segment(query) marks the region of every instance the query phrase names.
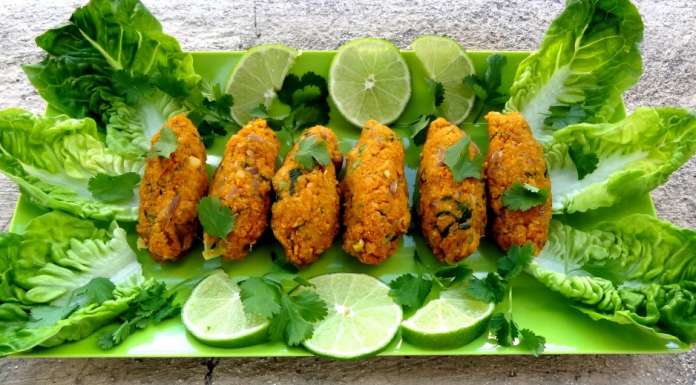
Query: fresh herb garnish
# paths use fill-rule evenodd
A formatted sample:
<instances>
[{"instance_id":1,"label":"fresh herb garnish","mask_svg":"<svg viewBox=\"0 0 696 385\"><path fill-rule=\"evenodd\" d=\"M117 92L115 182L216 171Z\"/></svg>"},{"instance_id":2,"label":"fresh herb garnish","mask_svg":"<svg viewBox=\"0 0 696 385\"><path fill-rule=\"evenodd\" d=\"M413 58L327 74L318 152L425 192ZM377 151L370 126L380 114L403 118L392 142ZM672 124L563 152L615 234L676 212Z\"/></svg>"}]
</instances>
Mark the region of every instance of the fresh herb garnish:
<instances>
[{"instance_id":1,"label":"fresh herb garnish","mask_svg":"<svg viewBox=\"0 0 696 385\"><path fill-rule=\"evenodd\" d=\"M520 340L519 342L520 346L531 352L537 358L545 349L545 345L546 341L545 337L535 334L532 330L524 328L519 331L519 336Z\"/></svg>"},{"instance_id":2,"label":"fresh herb garnish","mask_svg":"<svg viewBox=\"0 0 696 385\"><path fill-rule=\"evenodd\" d=\"M95 277L86 284L72 293L74 297L85 306L92 304L100 304L106 301L114 298L113 290L116 288L112 281L107 278L101 277Z\"/></svg>"},{"instance_id":3,"label":"fresh herb garnish","mask_svg":"<svg viewBox=\"0 0 696 385\"><path fill-rule=\"evenodd\" d=\"M573 104L569 105L557 105L549 107L549 113L544 120L544 125L555 130L565 127L569 125L584 122L587 117L587 113L581 105L577 104Z\"/></svg>"},{"instance_id":4,"label":"fresh herb garnish","mask_svg":"<svg viewBox=\"0 0 696 385\"><path fill-rule=\"evenodd\" d=\"M508 281L521 273L526 266L530 263L533 258L533 248L531 243L527 243L522 246L512 246L504 256L497 260L497 272L503 279Z\"/></svg>"},{"instance_id":5,"label":"fresh herb garnish","mask_svg":"<svg viewBox=\"0 0 696 385\"><path fill-rule=\"evenodd\" d=\"M448 167L452 173L456 183L460 183L467 178L471 178L480 179L483 165L483 157L480 153L475 156L474 159L470 159L469 154L469 148L471 144L471 141L469 137L463 137L447 149L444 156L444 162Z\"/></svg>"},{"instance_id":6,"label":"fresh herb garnish","mask_svg":"<svg viewBox=\"0 0 696 385\"><path fill-rule=\"evenodd\" d=\"M294 168L289 171L289 194L292 195L295 193L296 184L298 179L302 174L302 170L298 168Z\"/></svg>"},{"instance_id":7,"label":"fresh herb garnish","mask_svg":"<svg viewBox=\"0 0 696 385\"><path fill-rule=\"evenodd\" d=\"M434 103L435 107L438 107L444 102L445 96L444 97L445 91L444 86L441 82L435 81L431 79L427 79L428 84L432 91L434 98Z\"/></svg>"},{"instance_id":8,"label":"fresh herb garnish","mask_svg":"<svg viewBox=\"0 0 696 385\"><path fill-rule=\"evenodd\" d=\"M488 273L483 279L473 276L469 282L467 292L474 298L484 302L500 303L504 299L507 287L506 282L496 273Z\"/></svg>"},{"instance_id":9,"label":"fresh herb garnish","mask_svg":"<svg viewBox=\"0 0 696 385\"><path fill-rule=\"evenodd\" d=\"M289 294L289 290L284 287L285 281L291 281L301 286L310 287L309 282L288 271L270 272L262 277L252 277L240 283L242 301L246 312L256 314L270 320L269 335L272 341L283 341L290 346L294 346L311 337L314 331L314 323L324 319L328 313L326 302L310 289L301 291L295 294Z\"/></svg>"},{"instance_id":10,"label":"fresh herb garnish","mask_svg":"<svg viewBox=\"0 0 696 385\"><path fill-rule=\"evenodd\" d=\"M88 182L88 189L94 198L103 202L111 203L116 202L130 200L133 196L134 187L140 182L140 176L134 172L128 172L123 174L114 176L100 173L90 178Z\"/></svg>"},{"instance_id":11,"label":"fresh herb garnish","mask_svg":"<svg viewBox=\"0 0 696 385\"><path fill-rule=\"evenodd\" d=\"M525 183L514 182L503 194L502 201L506 208L516 211L525 211L529 209L543 204L547 201L548 195L548 190Z\"/></svg>"},{"instance_id":12,"label":"fresh herb garnish","mask_svg":"<svg viewBox=\"0 0 696 385\"><path fill-rule=\"evenodd\" d=\"M160 136L159 138L152 147L151 156L169 158L171 154L176 151L177 145L177 138L174 132L170 128L165 126L160 131Z\"/></svg>"},{"instance_id":13,"label":"fresh herb garnish","mask_svg":"<svg viewBox=\"0 0 696 385\"><path fill-rule=\"evenodd\" d=\"M285 155L294 142L296 135L303 129L328 122L329 107L327 99L328 95L328 89L325 78L313 72L308 72L299 77L291 73L286 77L280 90L277 94L279 103L285 108L280 108L283 112L275 112L273 106L269 109L264 105L260 105L252 111L252 116L266 119L270 127L276 131L281 143L281 156Z\"/></svg>"},{"instance_id":14,"label":"fresh herb garnish","mask_svg":"<svg viewBox=\"0 0 696 385\"><path fill-rule=\"evenodd\" d=\"M173 317L179 313L180 309L180 305L175 303L176 293L167 291L166 283L161 282L157 282L143 290L140 291L135 299L128 304L128 309L118 317L119 326L112 331L103 334L98 338L98 342L99 347L105 350L110 349L121 343L136 330L145 328L151 323L158 323L166 319Z\"/></svg>"},{"instance_id":15,"label":"fresh herb garnish","mask_svg":"<svg viewBox=\"0 0 696 385\"><path fill-rule=\"evenodd\" d=\"M572 143L568 149L568 153L576 168L579 181L583 179L589 174L595 171L598 165L599 159L596 153L585 151L585 147L578 143Z\"/></svg>"},{"instance_id":16,"label":"fresh herb garnish","mask_svg":"<svg viewBox=\"0 0 696 385\"><path fill-rule=\"evenodd\" d=\"M231 232L234 227L236 215L232 213L231 209L225 206L223 206L221 200L217 197L203 197L198 204L198 216L205 232L210 235L219 238L224 238Z\"/></svg>"},{"instance_id":17,"label":"fresh herb garnish","mask_svg":"<svg viewBox=\"0 0 696 385\"><path fill-rule=\"evenodd\" d=\"M202 81L202 99L197 108L188 113L188 117L196 127L205 146L208 147L212 144L216 135L223 136L228 132L240 128L232 118L230 113L233 103L233 99L231 95L223 91L222 87L218 83L211 87L210 83Z\"/></svg>"},{"instance_id":18,"label":"fresh herb garnish","mask_svg":"<svg viewBox=\"0 0 696 385\"><path fill-rule=\"evenodd\" d=\"M314 169L315 165L319 165L323 167L328 165L330 161L331 161L326 142L315 137L311 136L303 139L299 142L299 147L293 158L306 170Z\"/></svg>"},{"instance_id":19,"label":"fresh herb garnish","mask_svg":"<svg viewBox=\"0 0 696 385\"><path fill-rule=\"evenodd\" d=\"M495 336L498 345L508 347L513 345L515 340L519 334L518 324L515 322L504 313L496 313L491 316L489 323L489 330L491 334Z\"/></svg>"},{"instance_id":20,"label":"fresh herb garnish","mask_svg":"<svg viewBox=\"0 0 696 385\"><path fill-rule=\"evenodd\" d=\"M463 83L471 88L476 95L477 99L476 104L470 116L474 117L472 121L476 123L485 112L495 110L501 110L510 96L498 91L502 81L502 68L507 64L507 58L500 54L492 54L487 59L487 67L483 77L474 74L466 76Z\"/></svg>"},{"instance_id":21,"label":"fresh herb garnish","mask_svg":"<svg viewBox=\"0 0 696 385\"><path fill-rule=\"evenodd\" d=\"M411 273L401 275L389 283L390 289L389 294L394 300L398 304L408 309L415 309L421 306L432 289L432 279L421 272L416 275Z\"/></svg>"},{"instance_id":22,"label":"fresh herb garnish","mask_svg":"<svg viewBox=\"0 0 696 385\"><path fill-rule=\"evenodd\" d=\"M394 128L402 128L406 129L412 142L417 146L420 146L424 144L427 136L427 130L430 124L436 119L436 115L432 114L425 114L421 115L413 121L405 124L398 125Z\"/></svg>"}]
</instances>

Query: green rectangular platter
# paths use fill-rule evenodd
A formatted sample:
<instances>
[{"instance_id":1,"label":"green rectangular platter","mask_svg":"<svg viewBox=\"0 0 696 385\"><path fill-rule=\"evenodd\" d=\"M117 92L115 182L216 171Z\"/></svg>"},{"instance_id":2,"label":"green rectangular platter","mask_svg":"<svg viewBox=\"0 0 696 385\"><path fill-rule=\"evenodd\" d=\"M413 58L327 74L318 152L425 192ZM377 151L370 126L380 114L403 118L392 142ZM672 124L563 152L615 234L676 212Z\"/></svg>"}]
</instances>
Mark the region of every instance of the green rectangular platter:
<instances>
[{"instance_id":1,"label":"green rectangular platter","mask_svg":"<svg viewBox=\"0 0 696 385\"><path fill-rule=\"evenodd\" d=\"M619 354L670 353L688 351L689 346L664 341L629 326L621 326L605 321L594 321L572 308L568 300L547 289L524 273L513 282L514 319L523 327L530 328L547 339L545 354ZM223 357L271 357L312 355L301 348L290 348L281 343L268 343L242 348L229 349L206 346L188 334L178 317L135 333L121 345L111 350L103 351L97 347L96 338L99 332L83 340L48 349L40 349L21 355L21 357ZM267 233L245 260L233 262L215 260L203 261L200 245L181 261L163 265L153 262L145 250L137 252L146 276L155 277L172 284L221 267L236 279L266 273L272 265L270 251L279 247ZM433 266L437 263L421 236L413 232L404 237L396 254L379 266L361 265L341 250L338 242L317 262L300 273L306 278L329 272L357 272L369 274L386 281L413 269L413 254L416 249L426 265ZM456 349L442 350L428 350L409 345L398 336L380 355L391 356L448 355L492 355L525 354L518 349L498 347L484 335L467 345ZM224 87L232 70L244 52L195 52L193 56L196 71L205 79ZM616 206L579 215L567 216L560 219L581 227L634 212L655 214L654 207L648 195L634 197ZM399 122L408 122L427 111L432 102L423 71L412 52L404 51L402 55L408 63L412 77L412 97ZM335 51L302 51L290 72L297 74L313 71L326 77ZM331 103L330 126L338 135L342 151L355 144L360 131L345 120ZM466 260L477 271L491 271L501 253L490 241L484 240L479 250ZM10 227L12 231L21 232L29 220L44 211L21 196ZM503 76L502 89L509 88L517 65L530 53L526 52L500 52L509 59ZM418 153L407 148L406 172L412 201ZM487 137L484 125L464 124L465 128L484 151L487 147ZM211 171L219 160L226 138L220 138L210 149L208 161ZM485 70L486 57L494 53L487 51L469 52L478 73ZM129 240L135 251L136 237L133 224L122 224L129 232ZM404 146L408 147L407 133L397 130L403 139ZM620 108L616 120L624 117L624 110ZM505 301L498 309L508 309Z\"/></svg>"}]
</instances>

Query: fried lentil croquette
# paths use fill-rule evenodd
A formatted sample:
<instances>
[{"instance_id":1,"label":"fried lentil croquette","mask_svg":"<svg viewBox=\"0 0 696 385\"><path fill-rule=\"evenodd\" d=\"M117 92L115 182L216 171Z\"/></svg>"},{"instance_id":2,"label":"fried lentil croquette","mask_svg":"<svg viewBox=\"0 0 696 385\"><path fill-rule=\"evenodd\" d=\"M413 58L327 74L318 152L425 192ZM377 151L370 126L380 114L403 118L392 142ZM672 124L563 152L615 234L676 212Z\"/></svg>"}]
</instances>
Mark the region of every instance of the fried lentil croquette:
<instances>
[{"instance_id":1,"label":"fried lentil croquette","mask_svg":"<svg viewBox=\"0 0 696 385\"><path fill-rule=\"evenodd\" d=\"M208 176L206 172L206 152L197 129L190 120L183 115L178 115L168 120L165 125L175 134L177 141L176 150L167 158L159 156L149 158L146 163L144 173L140 187L140 197L139 218L137 229L140 238L139 243L145 246L156 261L174 261L190 248L198 230L197 205L200 199L208 192ZM159 131L151 140L153 146L160 137Z\"/></svg>"},{"instance_id":2,"label":"fried lentil croquette","mask_svg":"<svg viewBox=\"0 0 696 385\"><path fill-rule=\"evenodd\" d=\"M222 161L214 174L210 189L209 196L219 198L224 206L230 208L236 217L234 227L224 240L204 233L204 258L210 258L221 256L226 259L234 260L243 259L268 226L268 215L271 203L271 181L275 172L275 165L279 150L279 143L274 133L268 126L265 120L258 119L250 122L227 141Z\"/></svg>"},{"instance_id":3,"label":"fried lentil croquette","mask_svg":"<svg viewBox=\"0 0 696 385\"><path fill-rule=\"evenodd\" d=\"M368 264L379 264L395 252L400 237L407 232L410 222L407 187L404 172L404 150L400 140L391 129L371 119L366 124L355 147L348 153L345 175L341 183L341 189L344 201L344 213L343 222L346 228L342 245L344 250L357 258L360 262Z\"/></svg>"},{"instance_id":4,"label":"fried lentil croquette","mask_svg":"<svg viewBox=\"0 0 696 385\"><path fill-rule=\"evenodd\" d=\"M276 201L272 207L271 227L276 238L283 247L288 260L296 266L305 266L317 260L321 254L331 246L339 228L339 195L336 176L336 168L340 169L342 162L342 156L338 149L336 135L329 129L322 126L316 126L307 130L287 155L283 164L273 178L273 186L276 193ZM330 160L325 167L315 162L313 169L307 170L294 158L303 140L314 140L326 143L326 147Z\"/></svg>"},{"instance_id":5,"label":"fried lentil croquette","mask_svg":"<svg viewBox=\"0 0 696 385\"><path fill-rule=\"evenodd\" d=\"M549 224L552 216L551 205L551 185L542 147L534 138L524 117L518 113L503 114L491 111L486 117L490 142L485 167L489 202L494 215L492 230L495 240L502 249L507 250L514 245L522 245L531 241L535 255L539 253L547 241ZM503 203L503 194L516 182L531 185L548 191L548 198L544 204L533 207L525 211L518 211L505 207Z\"/></svg>"},{"instance_id":6,"label":"fried lentil croquette","mask_svg":"<svg viewBox=\"0 0 696 385\"><path fill-rule=\"evenodd\" d=\"M418 175L420 228L435 256L441 261L448 263L455 263L465 258L478 249L480 238L485 234L486 216L485 184L481 178L467 178L459 183L455 182L452 172L444 162L446 150L466 136L464 132L444 119L438 118L431 123L427 132L427 137L422 151ZM471 160L480 154L478 147L471 141L468 151Z\"/></svg>"}]
</instances>

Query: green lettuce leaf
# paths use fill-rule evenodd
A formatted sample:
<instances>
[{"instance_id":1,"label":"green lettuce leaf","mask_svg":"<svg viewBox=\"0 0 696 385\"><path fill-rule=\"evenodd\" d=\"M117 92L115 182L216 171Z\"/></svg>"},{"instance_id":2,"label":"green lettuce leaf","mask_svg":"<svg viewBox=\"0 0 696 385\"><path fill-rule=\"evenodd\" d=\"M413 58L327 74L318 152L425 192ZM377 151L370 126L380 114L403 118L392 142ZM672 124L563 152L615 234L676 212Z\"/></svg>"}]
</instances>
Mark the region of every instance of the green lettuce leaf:
<instances>
[{"instance_id":1,"label":"green lettuce leaf","mask_svg":"<svg viewBox=\"0 0 696 385\"><path fill-rule=\"evenodd\" d=\"M53 346L63 342L82 339L100 327L110 322L127 309L129 302L136 297L141 289L153 283L144 280L141 266L127 241L125 230L113 223L109 229L98 228L92 221L77 218L63 212L55 211L33 218L22 234L8 233L0 234L0 355L26 351L38 345ZM80 290L96 278L107 278L114 284L113 297L109 296L102 302L86 302L79 296Z\"/></svg>"},{"instance_id":2,"label":"green lettuce leaf","mask_svg":"<svg viewBox=\"0 0 696 385\"><path fill-rule=\"evenodd\" d=\"M620 107L622 93L636 83L642 72L642 64L638 46L643 34L643 23L637 10L629 0L569 0L563 13L553 21L546 33L539 50L523 61L518 67L510 93L511 97L506 105L506 111L519 111L525 116L536 138L542 142L548 141L553 130L572 123L588 122L597 123L609 121Z\"/></svg>"},{"instance_id":3,"label":"green lettuce leaf","mask_svg":"<svg viewBox=\"0 0 696 385\"><path fill-rule=\"evenodd\" d=\"M618 123L580 124L569 126L554 133L553 138L544 148L552 185L553 210L557 213L583 212L592 209L611 206L622 198L646 193L665 182L671 174L696 153L696 115L680 108L638 108L633 114ZM596 155L598 160L595 170L579 179L577 167L571 156L571 147L580 148L586 153Z\"/></svg>"},{"instance_id":4,"label":"green lettuce leaf","mask_svg":"<svg viewBox=\"0 0 696 385\"><path fill-rule=\"evenodd\" d=\"M696 232L676 226L645 214L633 214L615 221L601 223L586 231L575 228L556 220L552 221L547 245L526 270L541 283L573 301L574 306L594 319L602 319L621 324L629 324L666 338L677 338L688 343L696 342Z\"/></svg>"},{"instance_id":5,"label":"green lettuce leaf","mask_svg":"<svg viewBox=\"0 0 696 385\"><path fill-rule=\"evenodd\" d=\"M71 119L66 116L60 116L40 118L20 109L8 109L0 111L0 170L19 185L22 190L36 203L44 207L63 210L79 216L103 220L115 219L129 221L136 221L139 202L139 196L136 190L130 201L106 203L94 198L88 189L88 180L99 173L114 176L133 171L141 175L144 165L142 158L122 156L107 148L99 136L95 122L91 119Z\"/></svg>"},{"instance_id":6,"label":"green lettuce leaf","mask_svg":"<svg viewBox=\"0 0 696 385\"><path fill-rule=\"evenodd\" d=\"M183 112L195 112L198 127L204 137L223 132L232 123L229 113L209 100L214 97L194 69L192 56L182 50L175 38L164 33L160 24L138 0L91 0L87 5L77 9L65 25L49 30L38 37L35 43L48 54L41 62L24 66L24 71L41 96L48 102L52 113L64 114L74 118L92 117L105 135L110 148L121 153L143 155L148 150L151 137L171 115Z\"/></svg>"}]
</instances>

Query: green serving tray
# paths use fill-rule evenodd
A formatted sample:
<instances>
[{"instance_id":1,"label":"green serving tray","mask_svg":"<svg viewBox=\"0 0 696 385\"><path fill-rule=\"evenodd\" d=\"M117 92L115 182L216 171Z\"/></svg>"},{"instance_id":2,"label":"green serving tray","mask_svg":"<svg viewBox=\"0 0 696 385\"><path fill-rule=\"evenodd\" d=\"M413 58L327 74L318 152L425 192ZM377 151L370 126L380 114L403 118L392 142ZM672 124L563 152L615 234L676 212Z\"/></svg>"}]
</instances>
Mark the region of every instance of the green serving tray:
<instances>
[{"instance_id":1,"label":"green serving tray","mask_svg":"<svg viewBox=\"0 0 696 385\"><path fill-rule=\"evenodd\" d=\"M523 327L530 328L547 339L546 354L594 354L667 353L688 351L689 346L659 339L629 326L621 326L605 321L594 321L573 308L568 300L549 290L524 273L513 282L514 319ZM96 338L99 332L79 342L65 344L51 349L38 349L20 356L25 357L201 357L205 356L248 357L305 356L312 354L301 348L290 348L281 343L268 343L242 348L220 348L203 345L188 334L178 317L135 333L121 345L106 352L97 347ZM174 283L221 267L235 278L264 274L272 267L270 251L279 247L268 233L243 262L232 262L216 260L203 261L200 245L178 263L160 264L153 261L145 251L137 251L146 275ZM314 264L300 273L306 278L331 272L361 272L386 280L413 269L413 254L416 249L427 265L433 266L437 263L421 236L414 232L404 237L398 251L380 266L364 266L342 251L337 243ZM467 345L456 349L432 350L412 346L398 337L380 354L390 356L421 355L474 355L523 354L519 349L498 347L484 335ZM196 71L205 79L224 86L233 68L244 52L198 52L193 54ZM616 206L580 215L567 216L561 219L582 227L599 221L637 212L655 215L654 207L648 194L622 202ZM411 70L413 95L400 121L409 122L427 110L432 101L423 71L413 53L404 50L403 55ZM335 51L303 51L290 72L300 74L310 71L326 76ZM361 131L345 120L332 105L329 125L339 136L342 151L352 147ZM468 264L476 270L491 271L500 252L493 243L484 239L479 250L467 259ZM21 232L28 221L45 211L31 204L23 195L19 200L10 227L11 231ZM509 89L517 64L527 56L528 52L501 52L509 59L503 77L502 88ZM417 151L407 151L407 177L412 200L417 162ZM485 152L487 146L487 137L484 125L463 125ZM494 52L477 51L469 53L479 74L485 69L485 59ZM211 147L209 161L212 169L219 160L225 141L223 137ZM133 224L123 224L129 231L129 239L134 250L136 237ZM506 302L499 304L499 309L508 309ZM625 115L621 107L617 120ZM399 132L404 139L408 135L404 132Z\"/></svg>"}]
</instances>

